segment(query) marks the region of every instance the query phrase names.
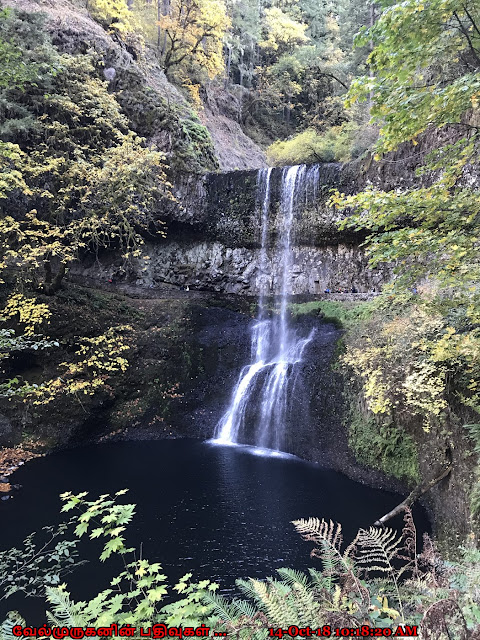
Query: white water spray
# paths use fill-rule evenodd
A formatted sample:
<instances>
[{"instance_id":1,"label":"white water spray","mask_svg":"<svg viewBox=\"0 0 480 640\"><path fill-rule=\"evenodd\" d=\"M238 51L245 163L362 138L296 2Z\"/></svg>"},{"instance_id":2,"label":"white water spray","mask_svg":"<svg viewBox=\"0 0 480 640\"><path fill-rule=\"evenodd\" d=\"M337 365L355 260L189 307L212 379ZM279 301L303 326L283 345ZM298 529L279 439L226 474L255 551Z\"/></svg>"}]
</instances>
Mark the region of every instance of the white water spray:
<instances>
[{"instance_id":1,"label":"white water spray","mask_svg":"<svg viewBox=\"0 0 480 640\"><path fill-rule=\"evenodd\" d=\"M268 272L268 259L267 246L269 222L271 169L259 171L258 180L258 207L261 217L261 248L259 260L260 280L259 309L256 323L252 332L252 363L243 368L233 392L229 408L217 425L215 437L216 442L227 444L244 443L248 437L256 447L280 451L285 448L286 426L290 395L294 387L304 350L313 337L313 333L303 338L298 337L288 323L288 299L291 288L290 277L292 262L292 227L299 200L307 196L311 181L316 183L317 173L313 177L304 165L285 168L282 173L280 212L280 225L277 248L280 261L279 278L276 291L272 291L272 277ZM265 302L269 292L280 296L280 309L269 319Z\"/></svg>"}]
</instances>

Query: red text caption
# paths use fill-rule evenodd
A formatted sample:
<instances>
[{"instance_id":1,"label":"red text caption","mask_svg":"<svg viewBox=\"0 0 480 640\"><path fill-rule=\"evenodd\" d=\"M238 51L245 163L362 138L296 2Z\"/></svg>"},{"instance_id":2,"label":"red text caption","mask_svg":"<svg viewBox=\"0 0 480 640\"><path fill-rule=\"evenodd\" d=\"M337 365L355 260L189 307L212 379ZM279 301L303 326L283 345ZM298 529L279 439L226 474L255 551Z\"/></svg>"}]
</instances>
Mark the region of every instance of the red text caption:
<instances>
[{"instance_id":1,"label":"red text caption","mask_svg":"<svg viewBox=\"0 0 480 640\"><path fill-rule=\"evenodd\" d=\"M278 628L268 628L268 636L278 638L289 637L301 638L314 637L331 637L335 638L350 637L354 638L389 637L418 637L418 626L400 625L396 629L371 627L367 624L360 627L350 628L337 628L326 625L318 628L304 627L299 627L296 625L292 625L286 629Z\"/></svg>"},{"instance_id":2,"label":"red text caption","mask_svg":"<svg viewBox=\"0 0 480 640\"><path fill-rule=\"evenodd\" d=\"M45 625L41 627L24 627L17 625L12 628L12 632L15 637L24 638L36 637L41 638L52 637L58 640L66 638L71 638L78 640L85 638L99 637L103 638L114 637L120 637L127 638L137 636L149 638L160 638L175 637L179 638L188 637L208 637L211 629L203 624L198 627L169 627L163 624L156 624L151 627L138 629L128 624L121 626L112 623L109 627L49 627Z\"/></svg>"}]
</instances>

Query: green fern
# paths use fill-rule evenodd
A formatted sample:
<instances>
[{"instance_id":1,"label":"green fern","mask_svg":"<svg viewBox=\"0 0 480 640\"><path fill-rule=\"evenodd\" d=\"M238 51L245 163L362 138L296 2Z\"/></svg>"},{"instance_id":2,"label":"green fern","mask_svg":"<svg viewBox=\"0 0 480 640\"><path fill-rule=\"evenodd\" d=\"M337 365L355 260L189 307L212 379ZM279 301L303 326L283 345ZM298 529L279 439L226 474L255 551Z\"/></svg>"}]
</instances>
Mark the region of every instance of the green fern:
<instances>
[{"instance_id":1,"label":"green fern","mask_svg":"<svg viewBox=\"0 0 480 640\"><path fill-rule=\"evenodd\" d=\"M218 617L222 623L228 622L232 622L240 615L239 610L235 603L235 601L231 603L221 595L210 592L204 596L204 602L212 606L212 614ZM249 613L255 614L255 607L251 604Z\"/></svg>"},{"instance_id":2,"label":"green fern","mask_svg":"<svg viewBox=\"0 0 480 640\"><path fill-rule=\"evenodd\" d=\"M330 578L325 576L322 572L317 570L313 568L308 569L310 575L313 586L319 591L327 590L329 586L330 582Z\"/></svg>"},{"instance_id":3,"label":"green fern","mask_svg":"<svg viewBox=\"0 0 480 640\"><path fill-rule=\"evenodd\" d=\"M82 603L73 603L70 599L70 594L61 587L52 588L48 586L46 590L47 598L47 602L53 606L53 612L47 611L47 620L53 626L64 627L82 627L87 625L90 621L86 620L81 614Z\"/></svg>"},{"instance_id":4,"label":"green fern","mask_svg":"<svg viewBox=\"0 0 480 640\"><path fill-rule=\"evenodd\" d=\"M285 583L291 586L298 584L304 586L302 587L308 588L310 583L306 575L300 571L288 568L281 568L277 570L277 572Z\"/></svg>"},{"instance_id":5,"label":"green fern","mask_svg":"<svg viewBox=\"0 0 480 640\"><path fill-rule=\"evenodd\" d=\"M16 640L16 636L14 636L13 631L13 627L17 625L24 627L26 624L25 620L21 617L19 613L15 611L12 611L8 613L7 617L0 627L0 640Z\"/></svg>"}]
</instances>

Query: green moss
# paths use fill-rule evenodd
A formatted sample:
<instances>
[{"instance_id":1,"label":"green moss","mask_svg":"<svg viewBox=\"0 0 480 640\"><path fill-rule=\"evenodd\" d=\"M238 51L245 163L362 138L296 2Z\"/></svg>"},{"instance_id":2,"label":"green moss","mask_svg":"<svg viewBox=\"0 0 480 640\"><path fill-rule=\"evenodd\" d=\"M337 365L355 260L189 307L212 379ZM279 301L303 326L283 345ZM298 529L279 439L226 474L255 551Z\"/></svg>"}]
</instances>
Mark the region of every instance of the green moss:
<instances>
[{"instance_id":1,"label":"green moss","mask_svg":"<svg viewBox=\"0 0 480 640\"><path fill-rule=\"evenodd\" d=\"M373 310L370 302L363 302L322 300L297 304L293 303L288 306L293 317L310 314L318 315L326 322L332 323L339 328L348 328L357 323L363 320L367 320L371 315Z\"/></svg>"},{"instance_id":2,"label":"green moss","mask_svg":"<svg viewBox=\"0 0 480 640\"><path fill-rule=\"evenodd\" d=\"M468 430L469 436L473 444L473 450L477 457L477 461L473 473L471 486L469 494L471 511L473 516L480 520L480 424L476 423L463 425Z\"/></svg>"},{"instance_id":3,"label":"green moss","mask_svg":"<svg viewBox=\"0 0 480 640\"><path fill-rule=\"evenodd\" d=\"M378 469L391 476L414 483L419 482L418 453L416 445L412 437L393 423L380 423L372 416L368 417L356 410L352 410L349 427L349 443L357 459L362 463L370 467Z\"/></svg>"},{"instance_id":4,"label":"green moss","mask_svg":"<svg viewBox=\"0 0 480 640\"><path fill-rule=\"evenodd\" d=\"M174 131L178 137L174 144L175 158L175 163L179 169L202 173L206 171L214 171L218 169L218 165L211 136L207 128L203 126L192 111L190 118L182 119L177 115L179 124L175 127Z\"/></svg>"},{"instance_id":5,"label":"green moss","mask_svg":"<svg viewBox=\"0 0 480 640\"><path fill-rule=\"evenodd\" d=\"M157 90L146 85L143 77L137 69L120 69L115 88L115 97L129 121L130 128L140 135L148 139L158 137L162 140L159 145L167 154L169 164L173 171L187 171L197 173L203 173L217 170L218 166L213 143L209 131L199 120L196 113L188 106L169 103Z\"/></svg>"}]
</instances>

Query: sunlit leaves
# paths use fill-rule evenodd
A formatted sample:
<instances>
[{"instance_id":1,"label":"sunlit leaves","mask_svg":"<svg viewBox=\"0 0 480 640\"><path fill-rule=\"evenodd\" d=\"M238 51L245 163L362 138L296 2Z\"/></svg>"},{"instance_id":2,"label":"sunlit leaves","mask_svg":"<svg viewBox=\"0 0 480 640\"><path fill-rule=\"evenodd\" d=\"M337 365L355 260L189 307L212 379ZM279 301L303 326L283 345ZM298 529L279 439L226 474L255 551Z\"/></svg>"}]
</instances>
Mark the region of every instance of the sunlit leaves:
<instances>
[{"instance_id":1,"label":"sunlit leaves","mask_svg":"<svg viewBox=\"0 0 480 640\"><path fill-rule=\"evenodd\" d=\"M343 359L356 373L362 381L364 394L370 410L375 414L382 414L390 418L395 413L417 415L422 417L426 429L430 428L431 424L440 419L447 406L447 372L452 371L459 367L458 356L451 351L447 357L439 358L437 354L438 344L450 335L440 315L419 306L412 305L397 315L379 312L375 316L375 321L364 326L361 331L361 337L348 344L347 351ZM480 342L476 342L476 359L480 354Z\"/></svg>"},{"instance_id":2,"label":"sunlit leaves","mask_svg":"<svg viewBox=\"0 0 480 640\"><path fill-rule=\"evenodd\" d=\"M172 0L168 13L160 18L159 25L165 35L164 65L167 72L171 69L184 74L187 69L195 69L193 71L212 79L224 70L223 52L223 39L226 31L230 24L224 0Z\"/></svg>"},{"instance_id":3,"label":"sunlit leaves","mask_svg":"<svg viewBox=\"0 0 480 640\"><path fill-rule=\"evenodd\" d=\"M105 27L118 32L122 34L132 32L135 28L135 22L132 13L129 9L126 0L88 0L87 7L94 19L101 23Z\"/></svg>"},{"instance_id":4,"label":"sunlit leaves","mask_svg":"<svg viewBox=\"0 0 480 640\"><path fill-rule=\"evenodd\" d=\"M349 95L349 102L373 96L372 115L382 126L382 133L379 149L384 152L393 149L401 142L414 139L430 126L442 127L448 124L462 122L468 131L469 123L467 112L475 106L480 89L480 35L478 28L480 17L477 4L470 2L463 3L458 0L436 0L420 3L415 0L407 0L385 6L374 27L364 32L358 39L358 45L373 42L374 48L368 60L373 74L356 79L352 85Z\"/></svg>"},{"instance_id":5,"label":"sunlit leaves","mask_svg":"<svg viewBox=\"0 0 480 640\"><path fill-rule=\"evenodd\" d=\"M0 57L3 36L15 49L14 61L27 69L39 71L35 86L22 81L0 84L2 116L0 120L0 196L0 273L14 290L0 313L0 321L5 323L2 359L18 350L36 350L59 345L54 340L38 335L39 328L45 329L51 314L46 301L38 302L35 297L42 294L53 295L61 288L68 269L82 251L109 248L119 251L126 261L138 255L145 234L163 236L160 212L163 201L173 199L165 171L164 155L129 130L127 119L105 81L99 78L94 57L61 55L52 47L37 18L11 11L8 15L0 11ZM45 404L65 394L81 399L103 389L112 375L121 375L129 365L124 353L128 348L125 327L113 327L97 337L77 338L70 357L50 379L32 382L13 376L1 385L0 394L9 398L18 398L29 404ZM90 3L90 11L113 9L122 2ZM28 42L18 43L18 32L28 36ZM15 144L7 142L14 132Z\"/></svg>"},{"instance_id":6,"label":"sunlit leaves","mask_svg":"<svg viewBox=\"0 0 480 640\"><path fill-rule=\"evenodd\" d=\"M280 49L284 52L291 50L296 45L307 43L308 39L306 33L307 25L294 20L278 7L265 8L265 24L266 38L258 44L263 49L275 52Z\"/></svg>"},{"instance_id":7,"label":"sunlit leaves","mask_svg":"<svg viewBox=\"0 0 480 640\"><path fill-rule=\"evenodd\" d=\"M10 296L3 310L0 311L0 321L4 322L11 318L17 319L20 324L23 325L24 335L29 337L33 336L36 328L43 323L47 322L52 315L47 305L43 303L38 303L36 299L27 297L19 293Z\"/></svg>"}]
</instances>

